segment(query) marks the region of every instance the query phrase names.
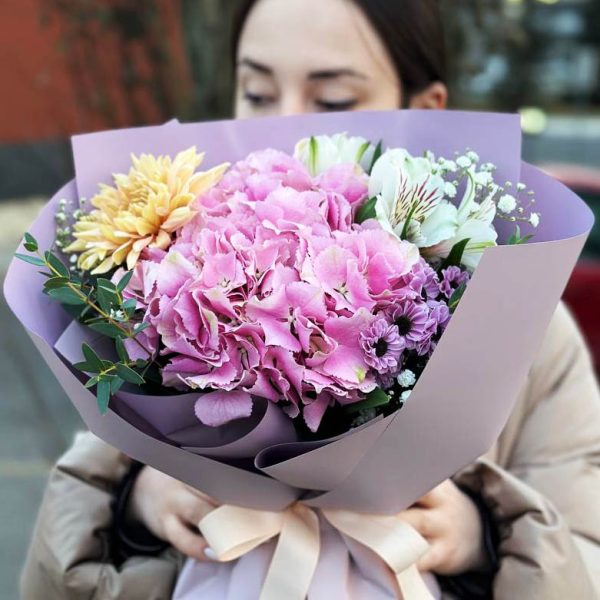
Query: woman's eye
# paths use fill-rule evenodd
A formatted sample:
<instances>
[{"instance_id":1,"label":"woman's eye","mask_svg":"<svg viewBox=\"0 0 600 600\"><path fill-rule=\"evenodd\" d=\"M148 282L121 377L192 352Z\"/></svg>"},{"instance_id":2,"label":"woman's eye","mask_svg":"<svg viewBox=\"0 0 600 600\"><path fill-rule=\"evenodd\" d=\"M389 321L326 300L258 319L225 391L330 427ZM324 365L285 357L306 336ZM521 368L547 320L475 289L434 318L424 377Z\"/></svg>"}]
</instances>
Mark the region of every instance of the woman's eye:
<instances>
[{"instance_id":1,"label":"woman's eye","mask_svg":"<svg viewBox=\"0 0 600 600\"><path fill-rule=\"evenodd\" d=\"M248 92L244 92L244 98L248 103L257 108L266 106L274 100L272 97L264 95L255 94Z\"/></svg>"},{"instance_id":2,"label":"woman's eye","mask_svg":"<svg viewBox=\"0 0 600 600\"><path fill-rule=\"evenodd\" d=\"M333 102L324 100L316 100L315 103L320 110L327 111L343 111L352 109L357 104L357 100L353 99L338 101Z\"/></svg>"}]
</instances>

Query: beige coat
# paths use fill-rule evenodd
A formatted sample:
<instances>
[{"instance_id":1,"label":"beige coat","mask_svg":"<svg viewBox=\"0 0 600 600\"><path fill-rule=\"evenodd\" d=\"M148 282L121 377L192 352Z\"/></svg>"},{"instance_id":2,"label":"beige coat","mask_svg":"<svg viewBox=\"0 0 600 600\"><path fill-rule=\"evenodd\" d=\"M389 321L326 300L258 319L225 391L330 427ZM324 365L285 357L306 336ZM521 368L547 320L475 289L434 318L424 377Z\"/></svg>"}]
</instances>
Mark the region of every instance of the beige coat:
<instances>
[{"instance_id":1,"label":"beige coat","mask_svg":"<svg viewBox=\"0 0 600 600\"><path fill-rule=\"evenodd\" d=\"M499 529L501 566L494 583L494 597L503 600L583 600L600 599L600 398L586 347L569 313L559 306L518 403L499 440L489 453L455 476L456 481L479 492L491 509ZM107 531L111 518L111 491L127 469L129 459L89 433L80 435L51 473L22 576L22 600L156 600L169 598L183 558L172 549L155 558L131 558L118 570L108 562Z\"/></svg>"}]
</instances>

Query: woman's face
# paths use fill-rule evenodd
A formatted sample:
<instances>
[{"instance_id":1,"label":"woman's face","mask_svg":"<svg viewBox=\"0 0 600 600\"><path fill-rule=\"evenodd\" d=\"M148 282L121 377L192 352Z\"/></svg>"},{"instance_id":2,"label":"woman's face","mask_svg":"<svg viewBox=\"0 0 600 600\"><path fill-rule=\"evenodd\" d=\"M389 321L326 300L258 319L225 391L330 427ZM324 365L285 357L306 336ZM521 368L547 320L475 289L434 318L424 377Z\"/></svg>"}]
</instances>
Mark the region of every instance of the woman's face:
<instances>
[{"instance_id":1,"label":"woman's face","mask_svg":"<svg viewBox=\"0 0 600 600\"><path fill-rule=\"evenodd\" d=\"M350 0L259 0L252 9L243 29L238 51L235 113L238 118L272 115L285 115L329 111L358 110L390 110L402 106L401 85L390 57L380 38L360 9ZM432 105L429 97L422 103L419 98L411 99L411 105L417 107L442 108L445 103L445 87L441 84L433 84L442 87L443 97L440 104L439 87Z\"/></svg>"}]
</instances>

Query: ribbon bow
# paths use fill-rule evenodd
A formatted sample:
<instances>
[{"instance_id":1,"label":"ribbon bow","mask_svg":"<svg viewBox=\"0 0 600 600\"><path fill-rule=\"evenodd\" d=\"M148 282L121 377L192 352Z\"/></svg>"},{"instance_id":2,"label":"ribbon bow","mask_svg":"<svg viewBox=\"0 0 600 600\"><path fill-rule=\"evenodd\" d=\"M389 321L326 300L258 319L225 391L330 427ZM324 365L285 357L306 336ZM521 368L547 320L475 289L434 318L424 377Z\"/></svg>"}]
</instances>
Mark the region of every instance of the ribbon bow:
<instances>
[{"instance_id":1,"label":"ribbon bow","mask_svg":"<svg viewBox=\"0 0 600 600\"><path fill-rule=\"evenodd\" d=\"M319 517L315 511L298 501L283 511L263 511L228 505L221 506L208 514L199 523L200 530L219 561L225 562L237 559L274 537L279 537L261 592L260 600L305 600L316 568L319 556ZM341 510L321 509L320 513L338 531L371 549L385 562L395 575L398 586L399 599L408 600L432 600L432 596L416 568L416 561L428 550L428 543L416 530L395 516L363 514Z\"/></svg>"}]
</instances>

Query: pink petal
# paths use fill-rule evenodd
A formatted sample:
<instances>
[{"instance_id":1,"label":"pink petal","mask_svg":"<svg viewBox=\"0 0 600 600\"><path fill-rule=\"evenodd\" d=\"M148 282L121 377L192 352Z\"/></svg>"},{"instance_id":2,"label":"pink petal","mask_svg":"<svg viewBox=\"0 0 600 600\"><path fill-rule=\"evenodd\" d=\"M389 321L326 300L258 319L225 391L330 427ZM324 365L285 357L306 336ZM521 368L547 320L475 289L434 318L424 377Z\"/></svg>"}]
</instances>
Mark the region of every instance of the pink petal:
<instances>
[{"instance_id":1,"label":"pink petal","mask_svg":"<svg viewBox=\"0 0 600 600\"><path fill-rule=\"evenodd\" d=\"M307 425L312 432L316 432L318 429L324 414L331 403L332 398L328 393L323 393L318 396L316 400L310 404L305 406L303 410L304 419Z\"/></svg>"},{"instance_id":2,"label":"pink petal","mask_svg":"<svg viewBox=\"0 0 600 600\"><path fill-rule=\"evenodd\" d=\"M236 419L248 417L251 415L253 403L250 394L242 391L216 391L207 394L201 395L195 403L195 416L204 424L213 427L218 427Z\"/></svg>"}]
</instances>

